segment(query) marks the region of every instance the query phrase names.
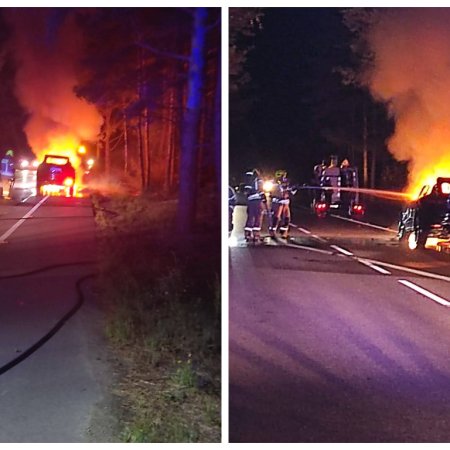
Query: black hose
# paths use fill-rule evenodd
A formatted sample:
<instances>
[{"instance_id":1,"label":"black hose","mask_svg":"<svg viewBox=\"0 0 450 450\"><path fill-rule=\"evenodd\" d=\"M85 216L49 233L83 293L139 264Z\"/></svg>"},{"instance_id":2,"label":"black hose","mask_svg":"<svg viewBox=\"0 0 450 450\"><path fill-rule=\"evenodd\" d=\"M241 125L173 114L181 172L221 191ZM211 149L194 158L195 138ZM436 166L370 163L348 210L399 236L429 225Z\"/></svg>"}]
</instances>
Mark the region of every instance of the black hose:
<instances>
[{"instance_id":1,"label":"black hose","mask_svg":"<svg viewBox=\"0 0 450 450\"><path fill-rule=\"evenodd\" d=\"M62 264L58 264L47 266L37 269L23 273L14 274L8 275L0 275L0 280L3 279L17 278L22 277L34 275L34 274L54 269L58 269L64 267L68 267L76 265L85 265L96 264L96 261L90 260L82 261Z\"/></svg>"},{"instance_id":2,"label":"black hose","mask_svg":"<svg viewBox=\"0 0 450 450\"><path fill-rule=\"evenodd\" d=\"M78 300L72 308L42 337L30 347L14 359L0 367L0 375L2 375L23 361L35 352L54 336L63 326L82 306L85 300L82 289L82 284L87 280L93 278L98 275L95 273L91 273L77 280L76 284L76 288L78 296ZM93 261L84 261L86 262L71 263L67 264L50 266L22 274L17 274L8 276L0 277L2 279L13 278L35 274L35 273L66 266L85 264L93 264Z\"/></svg>"}]
</instances>

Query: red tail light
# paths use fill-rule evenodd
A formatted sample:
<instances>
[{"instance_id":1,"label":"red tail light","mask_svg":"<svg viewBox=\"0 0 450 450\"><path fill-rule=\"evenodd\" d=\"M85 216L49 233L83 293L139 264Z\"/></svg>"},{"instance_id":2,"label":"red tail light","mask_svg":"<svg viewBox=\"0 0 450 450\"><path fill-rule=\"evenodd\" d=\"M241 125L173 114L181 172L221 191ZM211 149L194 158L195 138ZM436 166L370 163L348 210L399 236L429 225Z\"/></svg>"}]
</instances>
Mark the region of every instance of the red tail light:
<instances>
[{"instance_id":1,"label":"red tail light","mask_svg":"<svg viewBox=\"0 0 450 450\"><path fill-rule=\"evenodd\" d=\"M328 204L320 202L322 203L316 203L315 208L320 211L323 211L327 209L327 205Z\"/></svg>"},{"instance_id":2,"label":"red tail light","mask_svg":"<svg viewBox=\"0 0 450 450\"><path fill-rule=\"evenodd\" d=\"M357 214L363 214L364 212L364 207L362 205L358 204L354 204L352 207L352 211Z\"/></svg>"}]
</instances>

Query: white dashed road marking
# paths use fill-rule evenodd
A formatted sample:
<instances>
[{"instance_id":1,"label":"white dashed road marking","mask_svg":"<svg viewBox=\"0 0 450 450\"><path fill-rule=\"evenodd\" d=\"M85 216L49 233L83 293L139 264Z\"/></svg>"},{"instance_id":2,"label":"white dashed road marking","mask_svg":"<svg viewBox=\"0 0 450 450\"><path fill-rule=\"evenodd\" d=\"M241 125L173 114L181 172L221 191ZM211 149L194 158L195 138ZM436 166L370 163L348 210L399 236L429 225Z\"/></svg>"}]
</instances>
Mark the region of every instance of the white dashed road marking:
<instances>
[{"instance_id":1,"label":"white dashed road marking","mask_svg":"<svg viewBox=\"0 0 450 450\"><path fill-rule=\"evenodd\" d=\"M406 280L398 280L398 282L407 287L417 292L438 303L445 306L450 306L450 302L435 294L413 283Z\"/></svg>"},{"instance_id":2,"label":"white dashed road marking","mask_svg":"<svg viewBox=\"0 0 450 450\"><path fill-rule=\"evenodd\" d=\"M381 267L379 267L364 259L357 258L358 262L371 268L376 271L385 275L391 275L391 272Z\"/></svg>"},{"instance_id":3,"label":"white dashed road marking","mask_svg":"<svg viewBox=\"0 0 450 450\"><path fill-rule=\"evenodd\" d=\"M366 222L356 220L349 218L344 217L333 214L330 214L330 216L341 220L347 221L361 225L374 228L393 233L397 233L397 230L394 230L389 228L376 225Z\"/></svg>"},{"instance_id":4,"label":"white dashed road marking","mask_svg":"<svg viewBox=\"0 0 450 450\"><path fill-rule=\"evenodd\" d=\"M353 253L336 245L331 245L330 247L343 254L347 256L353 256Z\"/></svg>"}]
</instances>

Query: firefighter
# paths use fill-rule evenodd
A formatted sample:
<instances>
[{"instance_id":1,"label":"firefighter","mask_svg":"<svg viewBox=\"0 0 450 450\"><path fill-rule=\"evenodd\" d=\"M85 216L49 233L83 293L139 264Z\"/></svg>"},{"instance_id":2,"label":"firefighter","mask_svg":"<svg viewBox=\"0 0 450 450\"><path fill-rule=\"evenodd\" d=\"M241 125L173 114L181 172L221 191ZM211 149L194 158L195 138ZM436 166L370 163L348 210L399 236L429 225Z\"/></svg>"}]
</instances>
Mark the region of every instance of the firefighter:
<instances>
[{"instance_id":1,"label":"firefighter","mask_svg":"<svg viewBox=\"0 0 450 450\"><path fill-rule=\"evenodd\" d=\"M233 230L233 214L236 203L236 194L234 189L230 186L228 188L228 196L229 216L229 236Z\"/></svg>"},{"instance_id":2,"label":"firefighter","mask_svg":"<svg viewBox=\"0 0 450 450\"><path fill-rule=\"evenodd\" d=\"M314 165L313 174L312 186L316 187L313 192L312 199L312 207L314 207L314 204L320 201L321 199L321 195L322 191L318 187L322 186L321 185L321 181L324 170L327 168L326 161L323 159L320 164Z\"/></svg>"},{"instance_id":3,"label":"firefighter","mask_svg":"<svg viewBox=\"0 0 450 450\"><path fill-rule=\"evenodd\" d=\"M279 218L278 214L280 207L280 201L283 196L281 183L283 178L286 176L286 172L283 170L278 170L275 174L275 183L272 190L271 195L271 209L269 225L269 232L271 237L275 237L279 222Z\"/></svg>"},{"instance_id":4,"label":"firefighter","mask_svg":"<svg viewBox=\"0 0 450 450\"><path fill-rule=\"evenodd\" d=\"M340 166L341 186L344 187L350 188L354 187L354 170L350 167L350 163L346 157L342 162ZM341 191L341 203L343 211L349 211L353 203L354 193L346 191Z\"/></svg>"},{"instance_id":5,"label":"firefighter","mask_svg":"<svg viewBox=\"0 0 450 450\"><path fill-rule=\"evenodd\" d=\"M276 185L272 195L272 219L270 232L271 236L274 236L278 228L282 238L288 239L290 220L291 220L290 205L291 196L296 194L297 190L291 186L287 177L287 172L284 170L280 170L276 172Z\"/></svg>"},{"instance_id":6,"label":"firefighter","mask_svg":"<svg viewBox=\"0 0 450 450\"><path fill-rule=\"evenodd\" d=\"M264 208L267 202L263 186L263 181L258 170L254 169L253 171L246 173L247 181L246 180L245 190L247 197L247 220L245 226L245 237L247 241L251 240L256 241L260 240L260 235Z\"/></svg>"},{"instance_id":7,"label":"firefighter","mask_svg":"<svg viewBox=\"0 0 450 450\"><path fill-rule=\"evenodd\" d=\"M323 171L321 179L321 186L328 187L339 188L341 184L340 169L338 166L338 159L336 155L332 155L330 159L330 165ZM325 199L328 204L336 203L340 201L340 191L337 189L326 189L325 192Z\"/></svg>"}]
</instances>

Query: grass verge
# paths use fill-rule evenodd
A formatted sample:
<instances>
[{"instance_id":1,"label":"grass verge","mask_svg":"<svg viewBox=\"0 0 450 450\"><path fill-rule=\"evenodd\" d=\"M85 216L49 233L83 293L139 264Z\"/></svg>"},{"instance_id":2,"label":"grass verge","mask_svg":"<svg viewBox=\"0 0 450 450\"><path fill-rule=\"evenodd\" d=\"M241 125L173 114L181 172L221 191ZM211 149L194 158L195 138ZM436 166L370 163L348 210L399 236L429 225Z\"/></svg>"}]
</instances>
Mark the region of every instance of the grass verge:
<instances>
[{"instance_id":1,"label":"grass verge","mask_svg":"<svg viewBox=\"0 0 450 450\"><path fill-rule=\"evenodd\" d=\"M217 226L187 240L181 241L173 236L176 207L176 201L163 201L143 196L137 197L117 196L106 198L97 195L93 197L99 238L100 260L99 295L107 316L106 332L123 368L123 375L115 393L121 400L121 421L123 425L118 440L125 442L220 442L220 240Z\"/></svg>"}]
</instances>

